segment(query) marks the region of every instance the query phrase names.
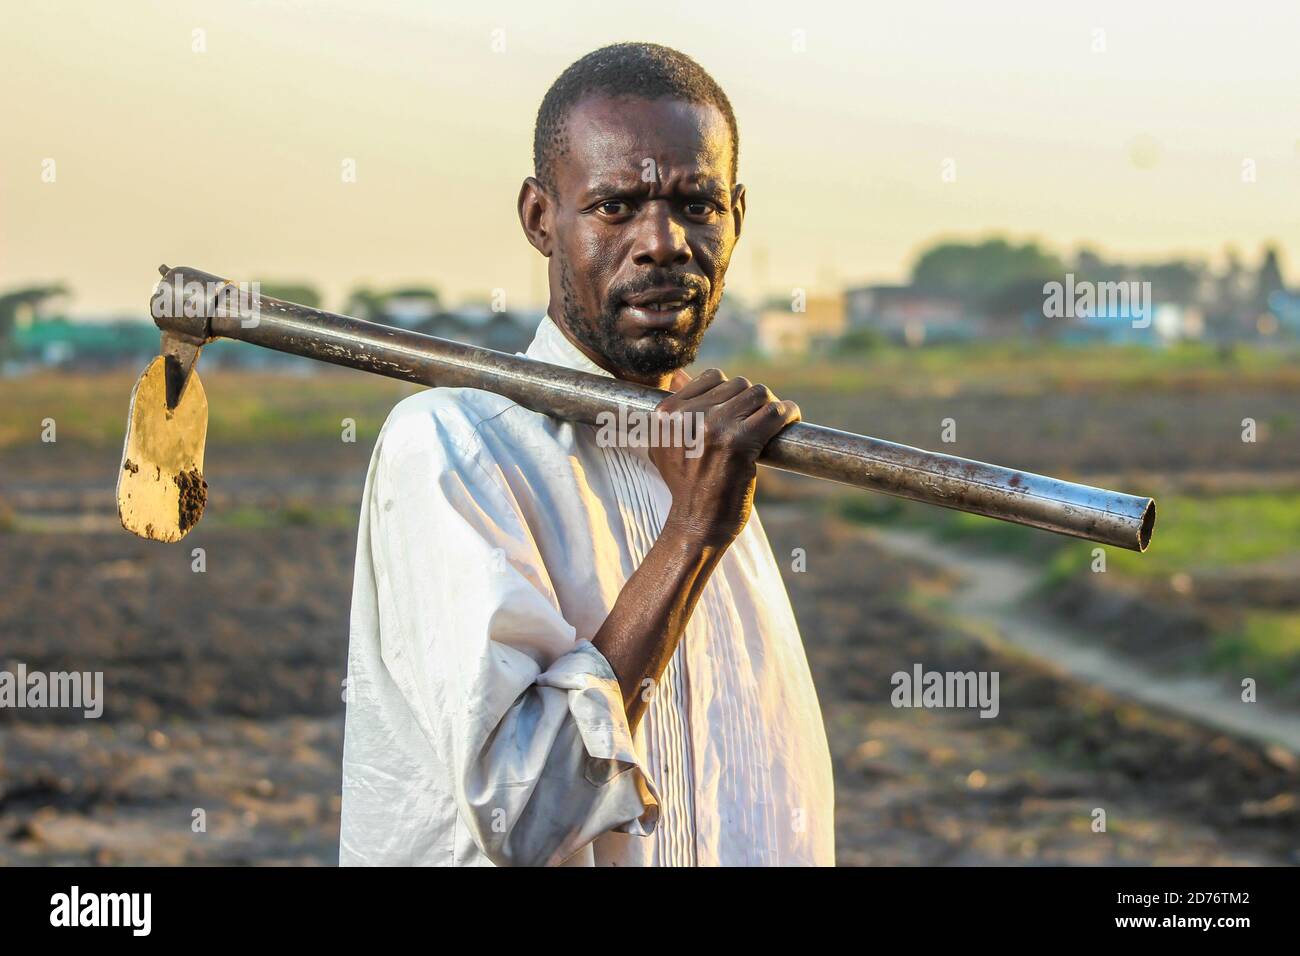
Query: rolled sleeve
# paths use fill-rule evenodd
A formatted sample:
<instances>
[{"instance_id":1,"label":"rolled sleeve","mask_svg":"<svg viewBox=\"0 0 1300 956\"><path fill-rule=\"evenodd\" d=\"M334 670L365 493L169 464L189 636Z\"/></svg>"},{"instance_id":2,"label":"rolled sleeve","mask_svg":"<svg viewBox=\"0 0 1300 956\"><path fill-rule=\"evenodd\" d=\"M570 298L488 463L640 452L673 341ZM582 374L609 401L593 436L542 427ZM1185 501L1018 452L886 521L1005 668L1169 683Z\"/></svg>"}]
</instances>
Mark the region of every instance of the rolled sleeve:
<instances>
[{"instance_id":1,"label":"rolled sleeve","mask_svg":"<svg viewBox=\"0 0 1300 956\"><path fill-rule=\"evenodd\" d=\"M539 685L567 691L569 712L578 729L586 756L584 774L588 782L595 786L606 786L623 776L627 776L644 811L639 817L619 823L609 829L644 836L651 834L657 824L659 797L653 783L643 769L633 742L617 678L606 658L588 641L583 641L573 651L557 660L538 680Z\"/></svg>"},{"instance_id":2,"label":"rolled sleeve","mask_svg":"<svg viewBox=\"0 0 1300 956\"><path fill-rule=\"evenodd\" d=\"M496 865L551 865L561 863L607 831L647 836L656 828L660 799L639 758L627 720L617 679L608 661L564 619L544 563L505 480L464 432L436 434L397 428L380 439L393 444L382 456L370 513L383 660L449 779L461 824L482 853Z\"/></svg>"}]
</instances>

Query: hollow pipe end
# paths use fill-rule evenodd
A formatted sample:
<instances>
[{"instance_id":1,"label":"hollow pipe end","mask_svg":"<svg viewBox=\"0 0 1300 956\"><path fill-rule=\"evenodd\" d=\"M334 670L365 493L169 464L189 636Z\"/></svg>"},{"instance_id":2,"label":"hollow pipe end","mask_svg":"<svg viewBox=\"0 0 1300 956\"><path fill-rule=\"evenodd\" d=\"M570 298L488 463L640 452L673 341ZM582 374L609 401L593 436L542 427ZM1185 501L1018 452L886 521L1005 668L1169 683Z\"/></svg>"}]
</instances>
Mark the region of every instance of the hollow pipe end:
<instances>
[{"instance_id":1,"label":"hollow pipe end","mask_svg":"<svg viewBox=\"0 0 1300 956\"><path fill-rule=\"evenodd\" d=\"M1143 552L1147 549L1153 534L1156 521L1156 507L1154 499L1148 499L1142 518L1138 533L1138 552Z\"/></svg>"}]
</instances>

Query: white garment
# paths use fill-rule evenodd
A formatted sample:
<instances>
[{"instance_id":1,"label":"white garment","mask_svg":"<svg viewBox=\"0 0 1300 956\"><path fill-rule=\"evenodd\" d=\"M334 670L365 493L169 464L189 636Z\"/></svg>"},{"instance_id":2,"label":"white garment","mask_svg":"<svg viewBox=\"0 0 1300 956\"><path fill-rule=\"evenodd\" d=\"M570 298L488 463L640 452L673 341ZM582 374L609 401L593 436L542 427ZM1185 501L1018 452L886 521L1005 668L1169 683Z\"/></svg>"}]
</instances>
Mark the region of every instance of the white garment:
<instances>
[{"instance_id":1,"label":"white garment","mask_svg":"<svg viewBox=\"0 0 1300 956\"><path fill-rule=\"evenodd\" d=\"M756 511L710 577L653 700L632 739L613 670L590 642L661 529L672 497L645 449L599 447L594 427L551 419L484 390L437 388L407 398L394 409L378 438L368 473L360 519L349 650L340 851L340 864L819 865L833 863L833 789L827 741L805 654L782 579ZM605 375L545 316L526 354L538 360Z\"/></svg>"}]
</instances>

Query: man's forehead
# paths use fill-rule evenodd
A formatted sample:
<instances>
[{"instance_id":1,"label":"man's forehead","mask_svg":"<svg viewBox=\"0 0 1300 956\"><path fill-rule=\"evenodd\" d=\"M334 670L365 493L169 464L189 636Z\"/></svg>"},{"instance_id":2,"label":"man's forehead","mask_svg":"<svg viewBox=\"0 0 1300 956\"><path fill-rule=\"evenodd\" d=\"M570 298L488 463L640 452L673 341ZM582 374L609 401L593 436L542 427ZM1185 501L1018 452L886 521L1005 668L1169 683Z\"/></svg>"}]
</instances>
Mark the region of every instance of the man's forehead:
<instances>
[{"instance_id":1,"label":"man's forehead","mask_svg":"<svg viewBox=\"0 0 1300 956\"><path fill-rule=\"evenodd\" d=\"M673 171L691 178L714 179L725 183L730 179L731 137L724 115L716 106L667 97L652 100L638 97L593 95L580 100L569 113L566 124L565 148L558 164L561 176L583 180L642 174L646 159L677 168Z\"/></svg>"}]
</instances>

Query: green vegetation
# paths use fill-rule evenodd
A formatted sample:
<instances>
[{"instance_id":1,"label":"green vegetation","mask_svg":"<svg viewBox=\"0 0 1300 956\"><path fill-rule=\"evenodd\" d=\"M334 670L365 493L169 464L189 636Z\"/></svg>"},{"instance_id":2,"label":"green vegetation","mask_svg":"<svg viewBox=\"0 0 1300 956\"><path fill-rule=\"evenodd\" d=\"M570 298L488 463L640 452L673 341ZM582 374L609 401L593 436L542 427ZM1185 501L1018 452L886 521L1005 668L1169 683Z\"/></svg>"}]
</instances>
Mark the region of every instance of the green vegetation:
<instances>
[{"instance_id":1,"label":"green vegetation","mask_svg":"<svg viewBox=\"0 0 1300 956\"><path fill-rule=\"evenodd\" d=\"M952 543L977 543L981 549L1004 555L1035 558L1054 554L1071 540L1022 526L962 512L922 504L884 495L854 493L833 499L835 508L844 518L864 524L903 527L927 532L940 541Z\"/></svg>"},{"instance_id":2,"label":"green vegetation","mask_svg":"<svg viewBox=\"0 0 1300 956\"><path fill-rule=\"evenodd\" d=\"M874 329L867 328L851 329L839 338L833 347L833 353L836 358L853 358L884 349L888 347L888 340L882 333Z\"/></svg>"},{"instance_id":3,"label":"green vegetation","mask_svg":"<svg viewBox=\"0 0 1300 956\"><path fill-rule=\"evenodd\" d=\"M1214 347L1201 343L1187 343L1160 349L1137 346L1067 346L1024 342L948 345L914 349L884 346L792 366L787 360L750 357L727 364L725 371L765 382L778 393L817 390L835 393L952 394L964 391L1032 396L1045 390L1078 391L1099 388L1114 390L1207 390L1261 386L1300 387L1300 364L1294 351Z\"/></svg>"},{"instance_id":4,"label":"green vegetation","mask_svg":"<svg viewBox=\"0 0 1300 956\"><path fill-rule=\"evenodd\" d=\"M1295 555L1300 549L1300 490L1222 495L1171 495L1158 498L1158 523L1153 544L1145 555L1114 548L1106 548L1107 573L1131 580L1168 582L1181 574L1211 576L1230 569L1240 570ZM1097 545L994 520L877 495L852 494L833 499L834 509L848 519L868 524L911 528L928 532L941 542L961 543L987 553L1013 556L1040 570L1039 590L1049 590L1090 571ZM1189 662L1204 670L1250 675L1276 686L1296 686L1300 679L1300 613L1286 606L1264 610L1248 609L1214 615L1214 631L1207 646L1190 648Z\"/></svg>"},{"instance_id":5,"label":"green vegetation","mask_svg":"<svg viewBox=\"0 0 1300 956\"><path fill-rule=\"evenodd\" d=\"M327 439L338 440L345 417L355 420L358 434L375 436L394 404L419 388L359 372L326 370L309 378L271 374L223 373L205 378L210 410L209 441L256 444Z\"/></svg>"},{"instance_id":6,"label":"green vegetation","mask_svg":"<svg viewBox=\"0 0 1300 956\"><path fill-rule=\"evenodd\" d=\"M1157 524L1152 546L1144 555L1108 548L1108 569L1130 577L1163 578L1182 572L1193 573L1253 564L1274 559L1300 549L1300 491L1283 491L1228 495L1201 496L1175 495L1157 498ZM1093 545L1073 543L1059 549L1048 570L1049 579L1061 580L1089 566Z\"/></svg>"},{"instance_id":7,"label":"green vegetation","mask_svg":"<svg viewBox=\"0 0 1300 956\"><path fill-rule=\"evenodd\" d=\"M1230 569L1241 571L1300 552L1300 491L1203 496L1174 495L1158 499L1157 531L1151 548L1144 555L1107 548L1107 572L1141 580L1174 580L1180 573L1211 576ZM1201 669L1253 676L1280 687L1300 682L1300 612L1286 607L1259 611L1243 606L1234 614L1215 614L1214 634L1196 662ZM1085 571L1091 560L1091 545L1079 543L1059 549L1041 580L1046 588Z\"/></svg>"},{"instance_id":8,"label":"green vegetation","mask_svg":"<svg viewBox=\"0 0 1300 956\"><path fill-rule=\"evenodd\" d=\"M1001 238L992 238L975 243L943 242L928 248L916 261L912 275L913 285L929 291L982 302L1005 296L1010 289L1026 287L1041 300L1041 286L1044 280L1060 277L1067 268L1058 256L1032 242L1017 246Z\"/></svg>"},{"instance_id":9,"label":"green vegetation","mask_svg":"<svg viewBox=\"0 0 1300 956\"><path fill-rule=\"evenodd\" d=\"M1226 630L1215 637L1211 647L1211 665L1261 679L1273 684L1285 685L1300 681L1300 614L1277 612L1248 612L1239 627Z\"/></svg>"},{"instance_id":10,"label":"green vegetation","mask_svg":"<svg viewBox=\"0 0 1300 956\"><path fill-rule=\"evenodd\" d=\"M356 420L358 434L374 436L394 404L419 388L360 372L322 368L312 375L200 369L209 402L209 441L256 444L328 439L339 440L344 417ZM99 374L63 374L52 372L0 380L0 449L38 442L42 419L55 419L58 440L100 446L122 443L131 391L137 373L116 371Z\"/></svg>"},{"instance_id":11,"label":"green vegetation","mask_svg":"<svg viewBox=\"0 0 1300 956\"><path fill-rule=\"evenodd\" d=\"M1106 549L1108 571L1139 578L1168 578L1176 574L1206 572L1261 563L1300 551L1300 490L1212 496L1171 495L1159 497L1156 533L1151 547L1143 555L1113 547ZM868 524L901 526L927 531L941 541L977 543L982 550L1037 559L1048 557L1043 570L1045 583L1057 583L1089 568L1097 545L996 520L879 495L852 494L834 498L836 510L846 518Z\"/></svg>"},{"instance_id":12,"label":"green vegetation","mask_svg":"<svg viewBox=\"0 0 1300 956\"><path fill-rule=\"evenodd\" d=\"M768 383L778 394L822 393L895 395L981 393L1032 395L1047 390L1128 389L1150 391L1257 387L1300 388L1300 361L1282 350L1223 349L1191 344L1166 349L989 344L906 349L869 341L854 341L856 351L798 365L747 355L725 363L725 371ZM311 375L204 368L199 365L210 400L210 437L253 444L338 436L342 417L355 418L360 432L373 434L393 404L418 388L351 370L321 368ZM131 387L138 372L68 373L50 371L0 381L0 449L33 441L44 418L56 419L59 439L101 445L121 442ZM1283 417L1266 423L1281 435L1294 429L1294 421Z\"/></svg>"}]
</instances>

